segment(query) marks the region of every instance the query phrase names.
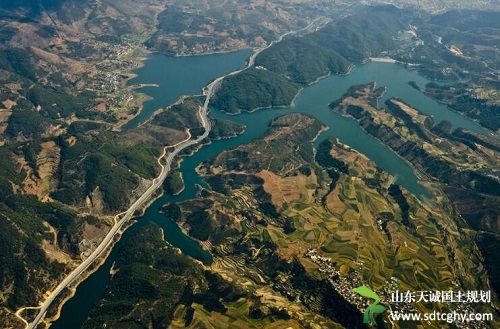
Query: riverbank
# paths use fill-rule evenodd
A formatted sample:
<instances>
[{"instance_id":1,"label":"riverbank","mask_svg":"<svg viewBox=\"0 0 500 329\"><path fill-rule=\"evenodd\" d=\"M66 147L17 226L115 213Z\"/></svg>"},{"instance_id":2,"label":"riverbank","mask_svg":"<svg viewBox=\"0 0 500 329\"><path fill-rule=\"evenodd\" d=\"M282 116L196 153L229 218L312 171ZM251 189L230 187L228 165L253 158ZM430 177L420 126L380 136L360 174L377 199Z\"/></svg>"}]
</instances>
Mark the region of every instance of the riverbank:
<instances>
[{"instance_id":1,"label":"riverbank","mask_svg":"<svg viewBox=\"0 0 500 329\"><path fill-rule=\"evenodd\" d=\"M122 216L121 220L117 221L94 251L61 282L49 295L40 307L40 311L33 321L26 327L29 329L35 328L44 317L47 311L59 294L73 284L91 267L95 265L95 261L100 259L104 255L109 255L111 248L117 241L124 231L123 229L129 221L141 207L151 204L151 198L159 187L161 187L170 169L171 163L176 155L185 148L190 146L191 134L188 139L171 146L164 147L163 154L156 160L161 167L160 175L153 180L151 185L126 211L115 216L115 220ZM202 124L209 133L211 124L206 120L202 120ZM171 153L167 153L167 148L175 147ZM206 112L200 107L201 115L206 115ZM101 264L106 260L106 256L101 260ZM161 163L165 157L165 166ZM94 271L100 267L95 266ZM199 140L194 140L195 144ZM87 278L92 273L86 275Z\"/></svg>"},{"instance_id":2,"label":"riverbank","mask_svg":"<svg viewBox=\"0 0 500 329\"><path fill-rule=\"evenodd\" d=\"M140 218L138 224L153 221L165 229L165 237L170 244L181 249L183 253L197 259L208 257L197 243L182 233L184 230L173 221L157 211L164 204L170 202L179 202L196 196L196 186L203 184L201 176L196 175L196 168L200 163L210 160L224 150L233 149L265 134L269 124L273 119L286 113L304 112L314 116L331 129L320 134L315 143L319 143L326 138L337 137L341 142L366 155L379 166L396 177L399 184L418 194L423 187L419 185L416 174L406 161L402 159L376 139L362 131L357 123L351 119L338 116L328 108L328 104L345 93L350 86L376 80L377 85L387 86L388 94L405 99L414 94L414 89L407 85L407 81L418 79L417 72L408 71L400 65L381 63L369 63L357 67L350 75L342 76L331 76L303 90L297 98L295 107L287 110L281 109L271 109L254 113L243 113L239 116L227 116L214 109L210 116L216 119L227 119L244 124L248 127L243 134L231 139L215 140L208 144L200 142L189 147L192 156L182 158L180 169L183 173L185 187L184 192L177 196L166 196L158 200L152 208L148 208L147 214L144 218ZM77 295L72 311L67 311L67 317L87 311L102 297L95 295L91 301ZM95 279L90 278L91 282L86 288L104 292L109 275L109 271L105 269L101 276ZM204 91L205 95L213 95L221 79L217 77ZM72 322L65 321L66 326L61 325L55 328L67 328ZM81 302L88 303L83 312ZM208 109L209 99L202 107ZM128 231L134 230L133 226ZM114 260L110 259L108 263Z\"/></svg>"},{"instance_id":3,"label":"riverbank","mask_svg":"<svg viewBox=\"0 0 500 329\"><path fill-rule=\"evenodd\" d=\"M412 74L401 73L399 66L393 73L394 66L387 64L380 66L373 64L367 64L353 71L351 75L341 76L332 76L319 81L315 84L303 90L301 100L296 96L298 104L289 112L309 112L330 127L330 133L324 134L326 139L331 136L340 137L342 142L351 146L360 144L353 148L365 154L375 153L375 156L369 156L373 161L385 163L389 171L399 178L407 179L406 184L416 184L412 178L415 174L402 159L398 157L376 140L376 145L370 136L366 136L360 133L358 125L348 123L332 115L326 106L334 99L336 93L342 94L349 86L363 82L365 78L378 80L381 74L379 70L383 70L387 80L382 80L381 84L396 85L399 89L401 85L407 86L408 76ZM270 109L253 114L246 113L234 119L239 122L247 120L252 124L251 129L247 129L242 136L213 143L208 147L198 151L189 161L189 165L182 170L191 170L190 166L194 163L209 159L214 154L218 154L221 150L231 148L246 142L253 138L261 136L267 127L270 119L283 114L283 110ZM207 114L210 99L216 91L220 83L225 77L243 71L239 70L215 79L204 89L205 101L200 109L201 117L209 120ZM186 183L185 193L177 198L171 198L177 200L186 196L191 196L193 192L193 187L198 181L198 177L191 177L191 171L184 177L190 180ZM190 145L186 145L185 149L198 149L206 135ZM167 229L165 238L169 239L169 233ZM318 143L324 136L318 136ZM157 212L151 211L153 217ZM165 57L161 57L165 60L171 60ZM396 93L402 91L397 88ZM161 218L167 222L169 219ZM404 94L408 90L402 90ZM402 85L401 81L406 81Z\"/></svg>"},{"instance_id":4,"label":"riverbank","mask_svg":"<svg viewBox=\"0 0 500 329\"><path fill-rule=\"evenodd\" d=\"M183 150L202 141L207 137L210 132L211 124L209 119L207 115L208 113L208 108L211 98L215 93L221 81L228 76L236 74L252 66L253 64L252 58L255 58L256 54L254 52L251 56L246 65L243 69L236 70L219 77L214 80L207 86L203 88L203 93L205 97L205 100L202 107L200 107L199 116L205 129L204 134L194 140L187 141L181 142L182 147L178 147L171 153L167 156L166 161L166 165L164 166L160 163L165 155L166 147L164 150L164 154L158 159L158 163L162 166L162 172L159 177L153 180L153 184L150 188L157 185L162 185L168 171L170 171L170 166L174 156L181 152ZM118 228L123 224L126 217L128 214L128 217L133 216L135 209L134 208L131 214L132 206L127 212L127 213L122 220L118 221L112 229L108 234L115 235ZM42 306L42 310L37 318L33 322L29 328L33 328L36 324L43 316L46 310L44 312L43 307L48 308L48 306ZM133 121L136 121L143 112L141 111L135 118L127 123L124 127L126 129L129 124ZM44 303L50 305L54 298L54 296ZM279 40L282 40L283 37L295 32L291 31L280 37ZM57 295L59 292L57 290L50 295ZM108 244L101 248L109 248L109 241ZM272 42L268 47L276 43ZM76 268L72 273L77 271ZM168 170L164 170L168 166ZM88 277L91 273L85 277ZM69 282L73 284L73 281ZM81 267L80 265L77 269ZM154 96L152 99L154 100ZM159 110L157 109L155 112ZM139 200L143 198L141 197ZM106 260L104 257L104 261ZM80 272L78 276L81 274ZM259 53L260 51L256 52Z\"/></svg>"},{"instance_id":5,"label":"riverbank","mask_svg":"<svg viewBox=\"0 0 500 329\"><path fill-rule=\"evenodd\" d=\"M212 51L200 53L179 54L174 54L162 53L158 52L156 53L162 54L167 56L180 57L178 58L187 57L193 57L202 56L215 55L228 54L242 51L249 50L253 52L261 48L249 47L240 47L242 48L230 49L232 50L216 51Z\"/></svg>"},{"instance_id":6,"label":"riverbank","mask_svg":"<svg viewBox=\"0 0 500 329\"><path fill-rule=\"evenodd\" d=\"M388 57L370 57L369 60L373 62L391 63L401 63L396 60L392 58Z\"/></svg>"},{"instance_id":7,"label":"riverbank","mask_svg":"<svg viewBox=\"0 0 500 329\"><path fill-rule=\"evenodd\" d=\"M208 117L208 107L211 98L214 94L219 82L229 75L242 70L238 70L219 77L203 89L205 100L203 104L199 109L198 115L202 125L205 129L204 134L193 140L189 133L189 138L174 145L164 147L163 153L157 160L162 169L159 176L153 180L152 184L144 194L139 198L132 205L127 211L115 216L117 218L123 214L122 220L117 221L100 244L88 258L76 268L60 283L56 289L52 291L49 298L41 305L39 313L32 323L28 324L29 329L33 328L41 321L47 310L54 301L57 296L66 288L71 285L72 292L58 307L59 318L63 305L74 295L78 285L95 272L105 262L111 251L127 228L132 224L128 225L116 235L126 222L134 216L136 211L140 208L143 213L159 196L149 199L158 188L162 186L165 179L170 170L173 159L183 150L201 142L209 135L211 128L210 120ZM92 271L87 272L88 268L99 258L99 264L94 267ZM174 147L173 152L167 153L167 149ZM164 159L165 164L161 164ZM117 237L116 241L113 237Z\"/></svg>"}]
</instances>

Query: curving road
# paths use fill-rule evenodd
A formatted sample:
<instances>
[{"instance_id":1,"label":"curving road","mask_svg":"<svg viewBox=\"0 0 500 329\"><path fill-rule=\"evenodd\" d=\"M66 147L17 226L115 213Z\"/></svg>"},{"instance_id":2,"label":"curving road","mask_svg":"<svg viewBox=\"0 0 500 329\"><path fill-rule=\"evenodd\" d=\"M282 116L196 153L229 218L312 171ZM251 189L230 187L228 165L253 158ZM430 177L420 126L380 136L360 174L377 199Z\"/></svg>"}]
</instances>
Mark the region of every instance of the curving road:
<instances>
[{"instance_id":1,"label":"curving road","mask_svg":"<svg viewBox=\"0 0 500 329\"><path fill-rule=\"evenodd\" d=\"M108 233L94 251L76 268L61 281L40 306L36 307L23 307L16 312L16 315L26 323L28 322L20 316L23 310L30 309L39 309L39 312L31 323L27 324L26 328L31 329L35 328L43 319L48 309L60 293L67 288L91 266L107 249L112 244L115 237L121 230L124 225L135 215L133 214L150 200L156 190L161 187L165 179L170 171L173 160L180 152L190 146L198 144L209 135L211 128L211 124L208 114L208 109L210 101L222 81L228 76L237 74L253 66L256 58L261 52L277 43L282 41L286 36L318 28L325 23L325 18L318 18L306 27L296 31L291 31L284 34L264 48L255 51L249 59L245 68L230 73L216 79L203 89L203 93L205 100L202 107L200 106L198 114L205 131L202 135L195 139L191 139L191 135L185 140L177 144L164 147L162 155L158 158L158 162L161 167L161 171L158 177L154 179L150 187L131 205L129 209L115 216L115 223ZM166 151L171 148L175 148L170 152ZM165 159L165 165L162 164L162 159Z\"/></svg>"},{"instance_id":2,"label":"curving road","mask_svg":"<svg viewBox=\"0 0 500 329\"><path fill-rule=\"evenodd\" d=\"M116 215L117 221L94 251L76 268L69 274L59 284L50 294L39 308L39 312L33 321L28 324L26 328L31 329L36 327L39 322L43 319L49 307L63 290L68 287L92 265L106 250L112 243L114 238L120 231L123 226L133 217L134 213L150 199L155 191L160 188L171 169L171 165L176 155L188 147L197 144L207 137L211 129L211 124L207 114L208 112L208 106L210 99L213 95L216 87L223 78L222 77L210 84L206 89L206 100L199 110L199 116L205 131L202 135L195 139L191 139L191 135L185 140L175 145L164 147L163 154L157 159L161 167L161 171L158 177L154 179L151 185L130 207L127 211ZM161 164L161 159L165 159L165 165ZM174 148L171 152L167 153L167 149ZM15 313L20 315L20 311L28 308L24 308Z\"/></svg>"}]
</instances>

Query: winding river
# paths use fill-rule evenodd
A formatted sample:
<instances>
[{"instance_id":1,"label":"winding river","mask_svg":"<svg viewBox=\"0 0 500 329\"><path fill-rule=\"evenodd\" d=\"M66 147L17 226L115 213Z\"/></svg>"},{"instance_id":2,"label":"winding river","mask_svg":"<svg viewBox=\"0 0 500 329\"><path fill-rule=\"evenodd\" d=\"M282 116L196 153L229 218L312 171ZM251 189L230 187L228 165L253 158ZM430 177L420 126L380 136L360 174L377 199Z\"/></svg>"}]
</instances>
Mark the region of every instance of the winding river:
<instances>
[{"instance_id":1,"label":"winding river","mask_svg":"<svg viewBox=\"0 0 500 329\"><path fill-rule=\"evenodd\" d=\"M455 127L463 127L475 132L484 132L480 126L435 101L408 85L408 81L414 81L422 88L428 81L416 72L405 69L402 65L376 62L369 62L357 67L348 76L330 76L302 90L296 100L295 106L290 108L270 109L230 116L211 108L210 117L228 119L245 124L247 128L244 134L230 139L216 141L204 146L193 155L184 159L181 166L186 188L178 197L165 195L151 204L137 222L125 232L122 238L115 246L102 266L78 286L75 296L63 306L60 318L52 324L51 328L80 328L85 320L90 310L103 296L107 285L111 278L109 273L118 251L142 226L151 221L157 224L164 229L166 240L186 254L205 263L211 263L211 255L201 248L197 242L184 235L176 224L158 211L165 202L186 200L195 196L197 190L196 185L204 185L202 179L196 174L195 169L200 163L211 159L221 152L241 145L261 136L266 132L269 122L278 116L294 112L310 113L330 128L317 138L317 144L328 138L333 137L365 154L381 168L395 176L398 183L416 195L426 198L428 194L407 162L397 156L394 152L374 138L363 131L353 119L343 117L328 108L328 104L346 92L350 86L374 81L379 85L387 88L381 102L391 97L398 97L421 111L433 116L436 122L446 119ZM137 78L131 81L132 84L158 84L160 87L146 87L141 90L153 98L145 104L142 113L127 124L126 128L134 127L148 119L154 111L174 102L182 95L199 94L200 90L212 80L227 73L243 67L251 51L242 51L231 53L177 58L154 54L147 59L144 66L137 71Z\"/></svg>"}]
</instances>

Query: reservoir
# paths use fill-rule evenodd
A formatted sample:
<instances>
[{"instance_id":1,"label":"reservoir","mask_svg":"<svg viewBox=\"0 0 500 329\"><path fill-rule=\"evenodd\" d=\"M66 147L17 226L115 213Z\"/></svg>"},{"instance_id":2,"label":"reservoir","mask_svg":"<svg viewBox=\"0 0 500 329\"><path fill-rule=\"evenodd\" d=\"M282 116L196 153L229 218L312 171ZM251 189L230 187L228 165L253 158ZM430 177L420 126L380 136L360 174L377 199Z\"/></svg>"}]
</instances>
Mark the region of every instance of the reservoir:
<instances>
[{"instance_id":1,"label":"reservoir","mask_svg":"<svg viewBox=\"0 0 500 329\"><path fill-rule=\"evenodd\" d=\"M124 129L136 127L137 126L150 118L156 110L167 106L176 102L180 96L199 94L202 88L210 83L213 79L241 68L244 64L247 58L252 54L252 50L246 50L235 52L203 56L183 56L179 57L167 56L156 53L150 55L146 60L143 67L139 68L136 72L136 77L128 82L132 85L147 84L155 84L160 87L145 87L138 90L140 92L146 94L152 98L152 99L144 103L143 110L133 119L124 125Z\"/></svg>"},{"instance_id":2,"label":"reservoir","mask_svg":"<svg viewBox=\"0 0 500 329\"><path fill-rule=\"evenodd\" d=\"M278 116L294 112L303 112L313 115L330 128L319 136L317 143L331 137L337 137L342 142L365 154L380 167L396 177L396 182L418 196L428 196L427 190L418 182L417 177L410 165L377 140L363 131L353 119L343 117L329 109L328 104L343 95L350 86L375 81L378 87L385 86L387 90L380 103L391 97L398 97L423 112L433 116L436 122L445 119L451 122L454 127L463 127L476 132L483 132L480 126L435 101L408 85L408 81L414 81L422 88L428 81L416 72L405 69L402 65L389 63L369 62L357 67L348 76L330 76L302 90L296 100L295 106L290 108L270 109L230 116L212 108L210 112L211 117L227 119L245 124L247 128L244 134L230 139L215 141L199 149L195 154L184 159L181 168L185 183L185 190L176 197L164 195L149 206L143 215L137 219L137 223L128 229L113 249L104 264L87 279L78 286L75 296L64 305L59 320L55 321L51 328L80 328L92 307L103 297L106 287L110 281L110 269L119 250L140 227L151 221L163 228L166 240L186 254L205 263L211 263L211 255L201 248L197 242L184 235L175 223L159 212L161 206L170 201L180 201L195 197L198 185L203 185L202 179L196 174L195 169L201 162L210 160L221 152L249 142L265 134L270 121ZM217 77L244 66L249 50L233 53L177 58L154 54L145 62L145 66L137 71L138 76L131 83L159 84L159 88L152 87L142 88L143 92L154 98L144 105L144 112L127 124L128 128L136 126L149 118L154 111L174 102L182 95L199 94L202 87Z\"/></svg>"},{"instance_id":3,"label":"reservoir","mask_svg":"<svg viewBox=\"0 0 500 329\"><path fill-rule=\"evenodd\" d=\"M129 84L158 84L160 87L146 87L138 90L153 98L144 103L142 112L136 117L124 126L124 129L136 127L150 118L155 111L177 101L180 96L187 95L199 94L202 88L218 77L244 67L246 60L251 54L252 50L246 50L231 53L186 57L175 57L158 54L151 54L145 62L143 66L136 71L137 77L131 80ZM161 226L165 233L165 237L171 244L182 247L183 252L197 259L207 262L211 261L210 254L203 250L196 242L185 236L177 225L173 222L165 219L158 210L167 200L163 197L153 203L140 218L136 224L126 230L121 239L114 247L106 261L101 267L78 286L75 296L66 302L62 308L60 318L52 324L51 328L65 329L70 328L76 329L81 327L93 305L102 298L107 285L110 280L110 270L121 246L126 244L129 237L134 235L142 225L152 221ZM183 192L183 196L188 194Z\"/></svg>"}]
</instances>

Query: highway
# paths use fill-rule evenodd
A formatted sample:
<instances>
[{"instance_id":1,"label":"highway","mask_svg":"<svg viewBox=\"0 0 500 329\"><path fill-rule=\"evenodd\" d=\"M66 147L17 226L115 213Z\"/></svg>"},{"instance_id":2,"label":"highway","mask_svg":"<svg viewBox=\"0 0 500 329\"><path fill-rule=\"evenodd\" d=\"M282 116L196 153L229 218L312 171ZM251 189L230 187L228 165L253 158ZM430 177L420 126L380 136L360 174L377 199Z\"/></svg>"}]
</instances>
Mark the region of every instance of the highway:
<instances>
[{"instance_id":1,"label":"highway","mask_svg":"<svg viewBox=\"0 0 500 329\"><path fill-rule=\"evenodd\" d=\"M107 249L113 242L115 236L119 233L121 229L134 215L134 213L149 201L156 190L160 188L171 169L172 162L179 153L186 148L199 143L207 137L211 129L210 119L208 117L208 106L218 84L225 77L221 77L216 80L206 87L205 100L204 104L200 107L199 114L200 119L205 131L202 135L195 139L191 139L191 135L185 140L175 145L164 147L163 154L157 159L161 167L161 171L158 177L154 179L150 187L132 204L128 210L115 216L117 221L94 251L81 264L65 277L38 308L39 312L33 321L25 327L29 329L35 328L44 317L49 307L63 290L67 288L93 264ZM16 313L19 318L22 309ZM160 163L165 158L165 164ZM167 150L173 148L173 151L169 152Z\"/></svg>"},{"instance_id":2,"label":"highway","mask_svg":"<svg viewBox=\"0 0 500 329\"><path fill-rule=\"evenodd\" d=\"M303 28L298 30L290 31L282 35L277 39L273 41L265 47L259 49L252 54L248 60L247 67L241 70L231 73L231 75L238 73L253 66L254 66L256 57L262 52L267 49L280 42L286 37L291 35L295 35L304 32L310 33L316 31L330 22L330 19L323 17L319 17Z\"/></svg>"},{"instance_id":3,"label":"highway","mask_svg":"<svg viewBox=\"0 0 500 329\"><path fill-rule=\"evenodd\" d=\"M164 147L162 155L158 158L158 162L161 167L161 171L158 177L154 179L150 187L125 211L115 216L115 223L108 233L92 253L83 262L64 278L43 302L40 306L34 307L24 307L18 310L16 314L21 320L27 323L26 328L31 329L35 328L43 319L48 309L57 297L65 288L69 288L82 274L89 269L112 244L115 237L121 230L124 225L133 217L135 212L147 203L161 186L170 171L173 160L183 150L202 141L209 135L211 128L211 124L208 114L208 110L210 101L220 84L227 76L231 76L239 73L253 66L255 62L256 57L264 50L283 40L286 36L313 29L317 30L322 25L326 22L324 18L319 18L304 28L296 31L291 31L284 34L264 48L255 51L249 59L245 68L230 73L218 78L213 81L202 90L205 97L204 104L200 106L198 114L205 131L203 134L195 139L191 139L191 135L185 140L177 144ZM29 324L21 315L22 311L28 309L40 309L33 321ZM161 164L164 158L165 164ZM167 151L173 148L170 152Z\"/></svg>"}]
</instances>

